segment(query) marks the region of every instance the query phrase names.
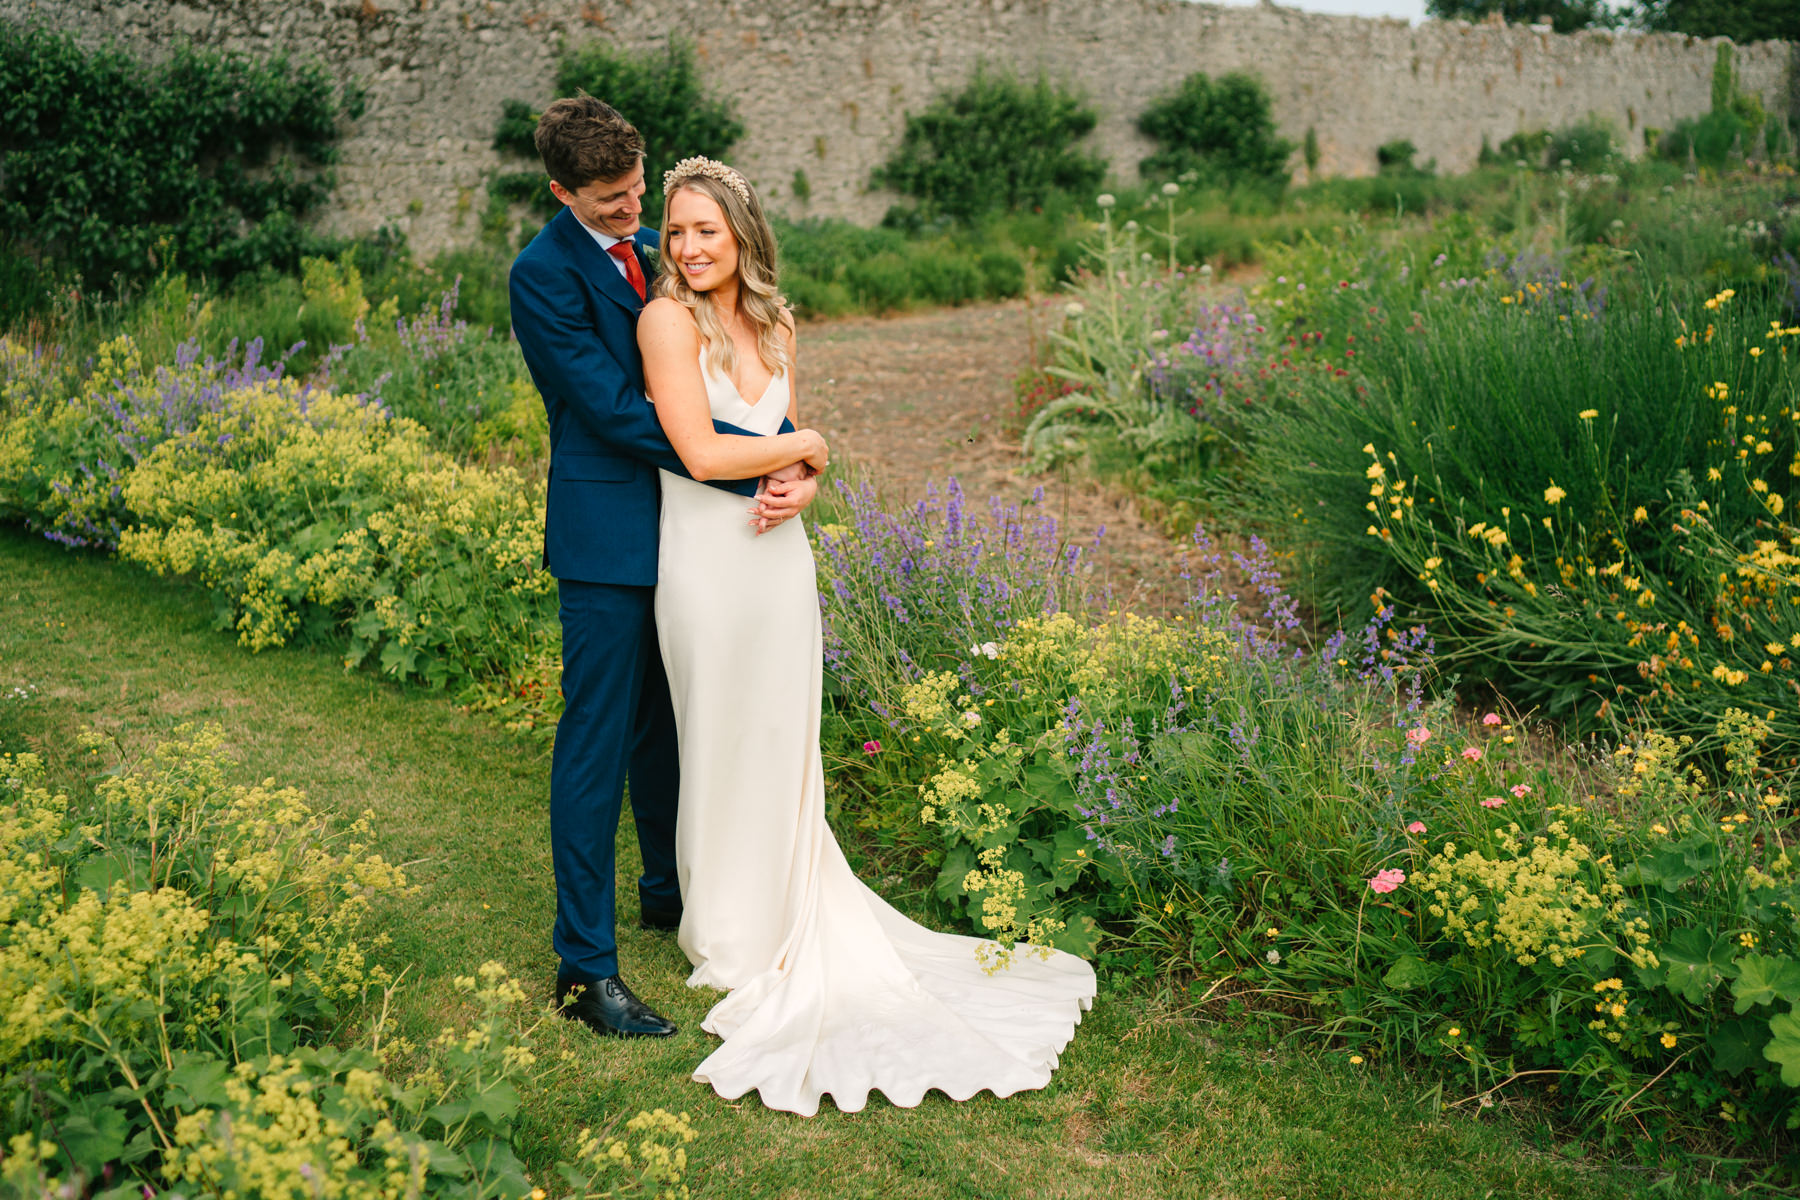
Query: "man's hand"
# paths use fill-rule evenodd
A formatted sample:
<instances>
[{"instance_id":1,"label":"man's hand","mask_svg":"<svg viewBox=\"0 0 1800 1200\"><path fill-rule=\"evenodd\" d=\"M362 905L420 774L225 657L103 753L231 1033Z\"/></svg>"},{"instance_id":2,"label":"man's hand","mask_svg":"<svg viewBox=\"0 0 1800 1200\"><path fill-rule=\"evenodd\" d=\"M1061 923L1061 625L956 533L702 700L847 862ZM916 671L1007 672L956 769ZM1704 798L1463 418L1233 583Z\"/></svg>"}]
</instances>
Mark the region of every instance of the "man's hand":
<instances>
[{"instance_id":1,"label":"man's hand","mask_svg":"<svg viewBox=\"0 0 1800 1200\"><path fill-rule=\"evenodd\" d=\"M758 504L751 510L752 522L759 535L798 515L817 497L817 480L809 473L796 473L793 466L765 478L765 486L758 496ZM796 464L803 472L805 464Z\"/></svg>"}]
</instances>

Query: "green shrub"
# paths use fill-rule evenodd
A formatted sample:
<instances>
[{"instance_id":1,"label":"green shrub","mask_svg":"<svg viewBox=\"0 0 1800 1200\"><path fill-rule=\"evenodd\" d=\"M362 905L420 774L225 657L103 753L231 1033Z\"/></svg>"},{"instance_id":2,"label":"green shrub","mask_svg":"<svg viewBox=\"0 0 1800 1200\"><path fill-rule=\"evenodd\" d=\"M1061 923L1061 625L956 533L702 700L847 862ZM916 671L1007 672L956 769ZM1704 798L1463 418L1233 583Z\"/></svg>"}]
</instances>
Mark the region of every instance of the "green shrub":
<instances>
[{"instance_id":1,"label":"green shrub","mask_svg":"<svg viewBox=\"0 0 1800 1200\"><path fill-rule=\"evenodd\" d=\"M1202 186L1259 185L1281 190L1289 180L1286 162L1295 145L1277 136L1269 98L1261 81L1252 75L1233 71L1215 81L1198 71L1186 77L1174 90L1158 98L1138 117L1138 129L1159 144L1158 150L1139 164L1143 177L1157 181L1175 179ZM1309 142L1309 172L1317 162L1317 145L1315 136Z\"/></svg>"},{"instance_id":2,"label":"green shrub","mask_svg":"<svg viewBox=\"0 0 1800 1200\"><path fill-rule=\"evenodd\" d=\"M10 254L25 253L50 275L66 273L88 289L185 270L224 279L264 267L293 270L302 256L332 246L301 220L329 195L340 120L361 115L361 100L354 91L341 91L321 68L182 47L156 66L144 65L114 47L86 52L71 37L0 22L0 150L8 163L0 182L0 241ZM11 272L10 303L42 302L44 285L22 269ZM15 310L0 314L0 323L11 324Z\"/></svg>"},{"instance_id":3,"label":"green shrub","mask_svg":"<svg viewBox=\"0 0 1800 1200\"><path fill-rule=\"evenodd\" d=\"M707 94L692 44L672 38L663 49L632 53L598 40L560 54L554 88L559 97L585 92L610 104L638 129L645 142L645 224L660 225L663 174L683 158L701 155L724 161L745 131L729 101ZM540 115L521 101L507 101L496 129L494 148L531 160L527 170L499 175L489 182L489 195L505 203L528 202L538 215L551 216L561 207L549 192L532 138Z\"/></svg>"},{"instance_id":4,"label":"green shrub","mask_svg":"<svg viewBox=\"0 0 1800 1200\"><path fill-rule=\"evenodd\" d=\"M1793 493L1794 435L1787 415L1794 371L1772 300L1722 294L1700 304L1666 293L1650 301L1605 304L1591 283L1564 280L1551 262L1522 256L1470 275L1425 274L1423 293L1348 267L1334 279L1307 272L1271 291L1304 321L1343 332L1335 370L1309 379L1302 402L1249 410L1252 439L1247 486L1263 521L1295 529L1319 556L1313 600L1328 612L1380 589L1432 623L1446 660L1469 678L1493 681L1518 703L1600 718L1623 700L1648 702L1671 732L1705 738L1727 703L1788 706L1782 654L1769 657L1762 643L1788 640L1786 609L1731 629L1723 614L1764 610L1766 598L1724 584L1747 570L1785 596L1789 573L1748 559L1762 539L1786 537L1779 519ZM1735 562L1714 568L1692 540L1696 513L1718 528ZM1778 717L1773 747L1783 757L1800 750L1800 725Z\"/></svg>"},{"instance_id":5,"label":"green shrub","mask_svg":"<svg viewBox=\"0 0 1800 1200\"><path fill-rule=\"evenodd\" d=\"M1029 208L1058 191L1084 192L1097 185L1105 172L1103 161L1075 145L1095 128L1098 116L1081 97L1040 77L1031 84L982 64L960 92L940 94L923 112L906 116L901 142L884 165L876 170L871 182L913 198L922 215L967 222L991 210Z\"/></svg>"},{"instance_id":6,"label":"green shrub","mask_svg":"<svg viewBox=\"0 0 1800 1200\"><path fill-rule=\"evenodd\" d=\"M1408 139L1396 139L1384 143L1377 148L1376 154L1378 169L1381 173L1408 174L1418 173L1429 174L1434 169L1429 165L1421 167L1414 163L1417 152L1415 145Z\"/></svg>"},{"instance_id":7,"label":"green shrub","mask_svg":"<svg viewBox=\"0 0 1800 1200\"><path fill-rule=\"evenodd\" d=\"M1579 171L1591 172L1608 166L1617 152L1613 130L1605 122L1591 118L1556 131L1548 136L1544 157L1551 166L1568 168Z\"/></svg>"},{"instance_id":8,"label":"green shrub","mask_svg":"<svg viewBox=\"0 0 1800 1200\"><path fill-rule=\"evenodd\" d=\"M534 1080L531 1034L523 988L492 962L456 982L476 1013L466 1029L448 1025L421 1049L374 1018L367 1029L356 1026L376 995L389 1002L398 986L388 969L370 960L386 941L361 934L370 905L404 891L403 873L368 850L369 821L334 822L293 788L235 782L219 729L181 729L138 761L106 762L104 738L87 733L92 790L54 782L36 754L0 754L0 1005L0 1084L14 1101L0 1108L0 1192L20 1196L155 1193L291 1195L299 1190L369 1200L423 1195L522 1196L532 1189L515 1151L519 1085ZM661 1112L632 1118L625 1138L580 1137L573 1158L558 1170L587 1195L604 1180L629 1194L679 1183L693 1129ZM638 1152L637 1178L618 1150Z\"/></svg>"}]
</instances>

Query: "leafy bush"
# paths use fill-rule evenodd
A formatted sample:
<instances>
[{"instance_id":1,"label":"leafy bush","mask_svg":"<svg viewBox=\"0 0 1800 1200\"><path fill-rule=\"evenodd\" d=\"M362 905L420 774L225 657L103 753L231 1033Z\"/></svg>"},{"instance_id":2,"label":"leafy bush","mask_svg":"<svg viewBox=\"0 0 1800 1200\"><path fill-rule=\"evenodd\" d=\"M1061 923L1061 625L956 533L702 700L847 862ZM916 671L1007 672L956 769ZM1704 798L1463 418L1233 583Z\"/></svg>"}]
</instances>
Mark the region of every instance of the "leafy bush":
<instances>
[{"instance_id":1,"label":"leafy bush","mask_svg":"<svg viewBox=\"0 0 1800 1200\"><path fill-rule=\"evenodd\" d=\"M115 48L86 52L69 36L0 22L0 149L8 164L0 183L0 244L41 264L37 285L15 273L8 305L39 307L27 293L65 270L87 288L101 288L116 276L139 281L167 271L198 271L222 279L267 266L292 270L303 256L331 245L301 222L330 192L340 119L361 115L361 97L337 87L321 68L180 47L159 65L146 66Z\"/></svg>"},{"instance_id":2,"label":"leafy bush","mask_svg":"<svg viewBox=\"0 0 1800 1200\"><path fill-rule=\"evenodd\" d=\"M1168 456L1188 464L1219 443L1230 426L1234 409L1221 401L1228 390L1242 396L1242 375L1262 327L1238 305L1212 302L1199 285L1212 273L1209 265L1192 274L1177 266L1178 235L1175 228L1174 183L1165 185L1165 230L1146 234L1133 220L1115 228L1112 196L1103 196L1099 238L1090 246L1088 267L1064 286L1068 296L1063 327L1053 332L1046 373L1070 383L1069 393L1039 408L1024 433L1023 447L1040 465L1083 452L1096 430L1103 429L1142 457ZM1145 247L1161 241L1161 256Z\"/></svg>"},{"instance_id":3,"label":"leafy bush","mask_svg":"<svg viewBox=\"0 0 1800 1200\"><path fill-rule=\"evenodd\" d=\"M1608 166L1617 153L1613 130L1606 122L1591 118L1556 131L1548 136L1545 155L1550 165L1580 171L1591 172Z\"/></svg>"},{"instance_id":4,"label":"leafy bush","mask_svg":"<svg viewBox=\"0 0 1800 1200\"><path fill-rule=\"evenodd\" d=\"M1417 152L1416 146L1408 139L1395 139L1378 146L1376 153L1378 170L1384 174L1430 174L1434 168L1431 164L1421 167L1414 162Z\"/></svg>"},{"instance_id":5,"label":"leafy bush","mask_svg":"<svg viewBox=\"0 0 1800 1200\"><path fill-rule=\"evenodd\" d=\"M422 1195L523 1196L532 1189L515 1152L514 1118L535 1062L523 988L492 962L457 983L478 1013L469 1028L446 1027L424 1048L383 1027L354 1028L372 992L391 1000L396 981L369 957L385 942L360 933L372 901L404 891L404 874L367 850L368 819L343 825L319 813L293 788L235 783L219 729L182 729L141 761L105 764L99 735L82 739L103 772L90 794L59 791L35 754L0 754L0 1005L0 1081L13 1101L0 1110L0 1188L10 1195L147 1194L169 1188L197 1195L293 1194L300 1189L370 1200ZM691 1126L661 1111L632 1118L625 1138L582 1137L561 1175L586 1195L605 1179L629 1194L680 1183Z\"/></svg>"},{"instance_id":6,"label":"leafy bush","mask_svg":"<svg viewBox=\"0 0 1800 1200\"><path fill-rule=\"evenodd\" d=\"M745 131L729 102L706 93L692 44L672 38L662 49L633 53L596 40L559 56L555 85L556 96L573 96L583 91L610 104L638 129L645 143L646 224L660 223L663 174L681 159L698 154L724 161ZM498 175L489 184L490 195L504 202L528 202L539 215L552 215L561 207L549 192L532 138L540 115L522 101L506 101L497 128L493 147L530 159L533 169Z\"/></svg>"},{"instance_id":7,"label":"leafy bush","mask_svg":"<svg viewBox=\"0 0 1800 1200\"><path fill-rule=\"evenodd\" d=\"M1041 204L1056 191L1084 192L1097 185L1105 172L1104 162L1076 146L1097 124L1097 115L1079 96L1040 77L1031 84L982 64L960 92L940 94L922 113L907 115L901 142L871 182L914 198L921 215L968 221L995 209L1019 209Z\"/></svg>"},{"instance_id":8,"label":"leafy bush","mask_svg":"<svg viewBox=\"0 0 1800 1200\"><path fill-rule=\"evenodd\" d=\"M1328 611L1380 589L1413 613L1430 615L1448 661L1472 678L1491 680L1518 702L1602 715L1621 698L1655 700L1672 732L1704 737L1728 703L1744 704L1766 680L1771 704L1785 693L1779 655L1764 672L1761 644L1788 636L1776 620L1757 644L1708 645L1727 612L1765 606L1724 586L1697 542L1696 514L1719 532L1735 560L1771 537L1786 538L1779 520L1792 493L1793 434L1785 413L1793 386L1778 304L1727 292L1699 304L1666 293L1652 302L1607 303L1602 289L1561 278L1553 262L1522 256L1472 274L1453 263L1404 281L1345 263L1335 283L1312 274L1309 294L1293 279L1273 291L1301 321L1345 331L1341 367L1313 379L1301 403L1250 409L1253 444L1247 482L1264 521L1301 528L1317 559L1315 601ZM1783 756L1800 748L1800 729L1781 719L1774 744ZM1779 591L1786 574L1778 569L1766 582ZM1729 573L1756 569L1744 558Z\"/></svg>"},{"instance_id":9,"label":"leafy bush","mask_svg":"<svg viewBox=\"0 0 1800 1200\"><path fill-rule=\"evenodd\" d=\"M396 679L464 687L525 672L555 648L554 585L542 567L542 494L512 469L463 466L436 451L423 428L362 399L302 386L254 363L235 368L186 356L149 374L128 339L104 346L95 369L70 397L50 390L0 430L0 511L25 519L65 544L108 546L160 573L195 574L214 594L217 621L253 650L281 645L297 635L348 633L347 666L371 660ZM29 373L39 360L0 345Z\"/></svg>"},{"instance_id":10,"label":"leafy bush","mask_svg":"<svg viewBox=\"0 0 1800 1200\"><path fill-rule=\"evenodd\" d=\"M1153 102L1137 119L1139 130L1160 144L1158 150L1139 164L1144 177L1156 180L1179 179L1182 183L1205 185L1253 184L1284 188L1289 178L1286 163L1295 145L1277 136L1269 97L1259 78L1236 71L1221 76L1216 83L1200 71L1187 76L1174 90ZM1317 146L1315 137L1310 141L1309 171L1317 161Z\"/></svg>"}]
</instances>

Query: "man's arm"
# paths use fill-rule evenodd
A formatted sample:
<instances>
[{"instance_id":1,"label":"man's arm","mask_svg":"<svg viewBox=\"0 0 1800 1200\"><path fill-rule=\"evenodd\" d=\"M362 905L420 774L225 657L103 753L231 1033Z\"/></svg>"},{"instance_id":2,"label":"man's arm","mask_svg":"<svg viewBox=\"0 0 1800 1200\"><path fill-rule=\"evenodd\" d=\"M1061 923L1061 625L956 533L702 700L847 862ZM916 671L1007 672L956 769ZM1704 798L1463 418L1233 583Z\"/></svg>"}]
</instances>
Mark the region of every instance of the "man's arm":
<instances>
[{"instance_id":1,"label":"man's arm","mask_svg":"<svg viewBox=\"0 0 1800 1200\"><path fill-rule=\"evenodd\" d=\"M527 258L514 264L509 285L514 314L514 332L524 356L542 387L562 399L591 436L622 453L686 477L689 473L663 433L654 411L641 392L631 386L627 374L588 324L579 319L586 303L566 271ZM714 486L751 498L760 487L759 478L711 481ZM716 423L719 432L756 436L726 423Z\"/></svg>"}]
</instances>

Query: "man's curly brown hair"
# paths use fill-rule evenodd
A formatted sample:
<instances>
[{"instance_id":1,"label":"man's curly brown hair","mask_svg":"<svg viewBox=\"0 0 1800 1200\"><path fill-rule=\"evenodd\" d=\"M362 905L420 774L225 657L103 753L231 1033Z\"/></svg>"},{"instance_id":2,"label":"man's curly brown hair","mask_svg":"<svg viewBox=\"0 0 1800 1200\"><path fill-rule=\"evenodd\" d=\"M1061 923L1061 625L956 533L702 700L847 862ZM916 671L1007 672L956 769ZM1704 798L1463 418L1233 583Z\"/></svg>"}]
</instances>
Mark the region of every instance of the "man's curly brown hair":
<instances>
[{"instance_id":1,"label":"man's curly brown hair","mask_svg":"<svg viewBox=\"0 0 1800 1200\"><path fill-rule=\"evenodd\" d=\"M549 177L573 192L597 180L609 181L621 178L635 169L645 153L643 140L637 129L611 106L591 96L582 94L552 102L542 113L534 134L534 143Z\"/></svg>"}]
</instances>

